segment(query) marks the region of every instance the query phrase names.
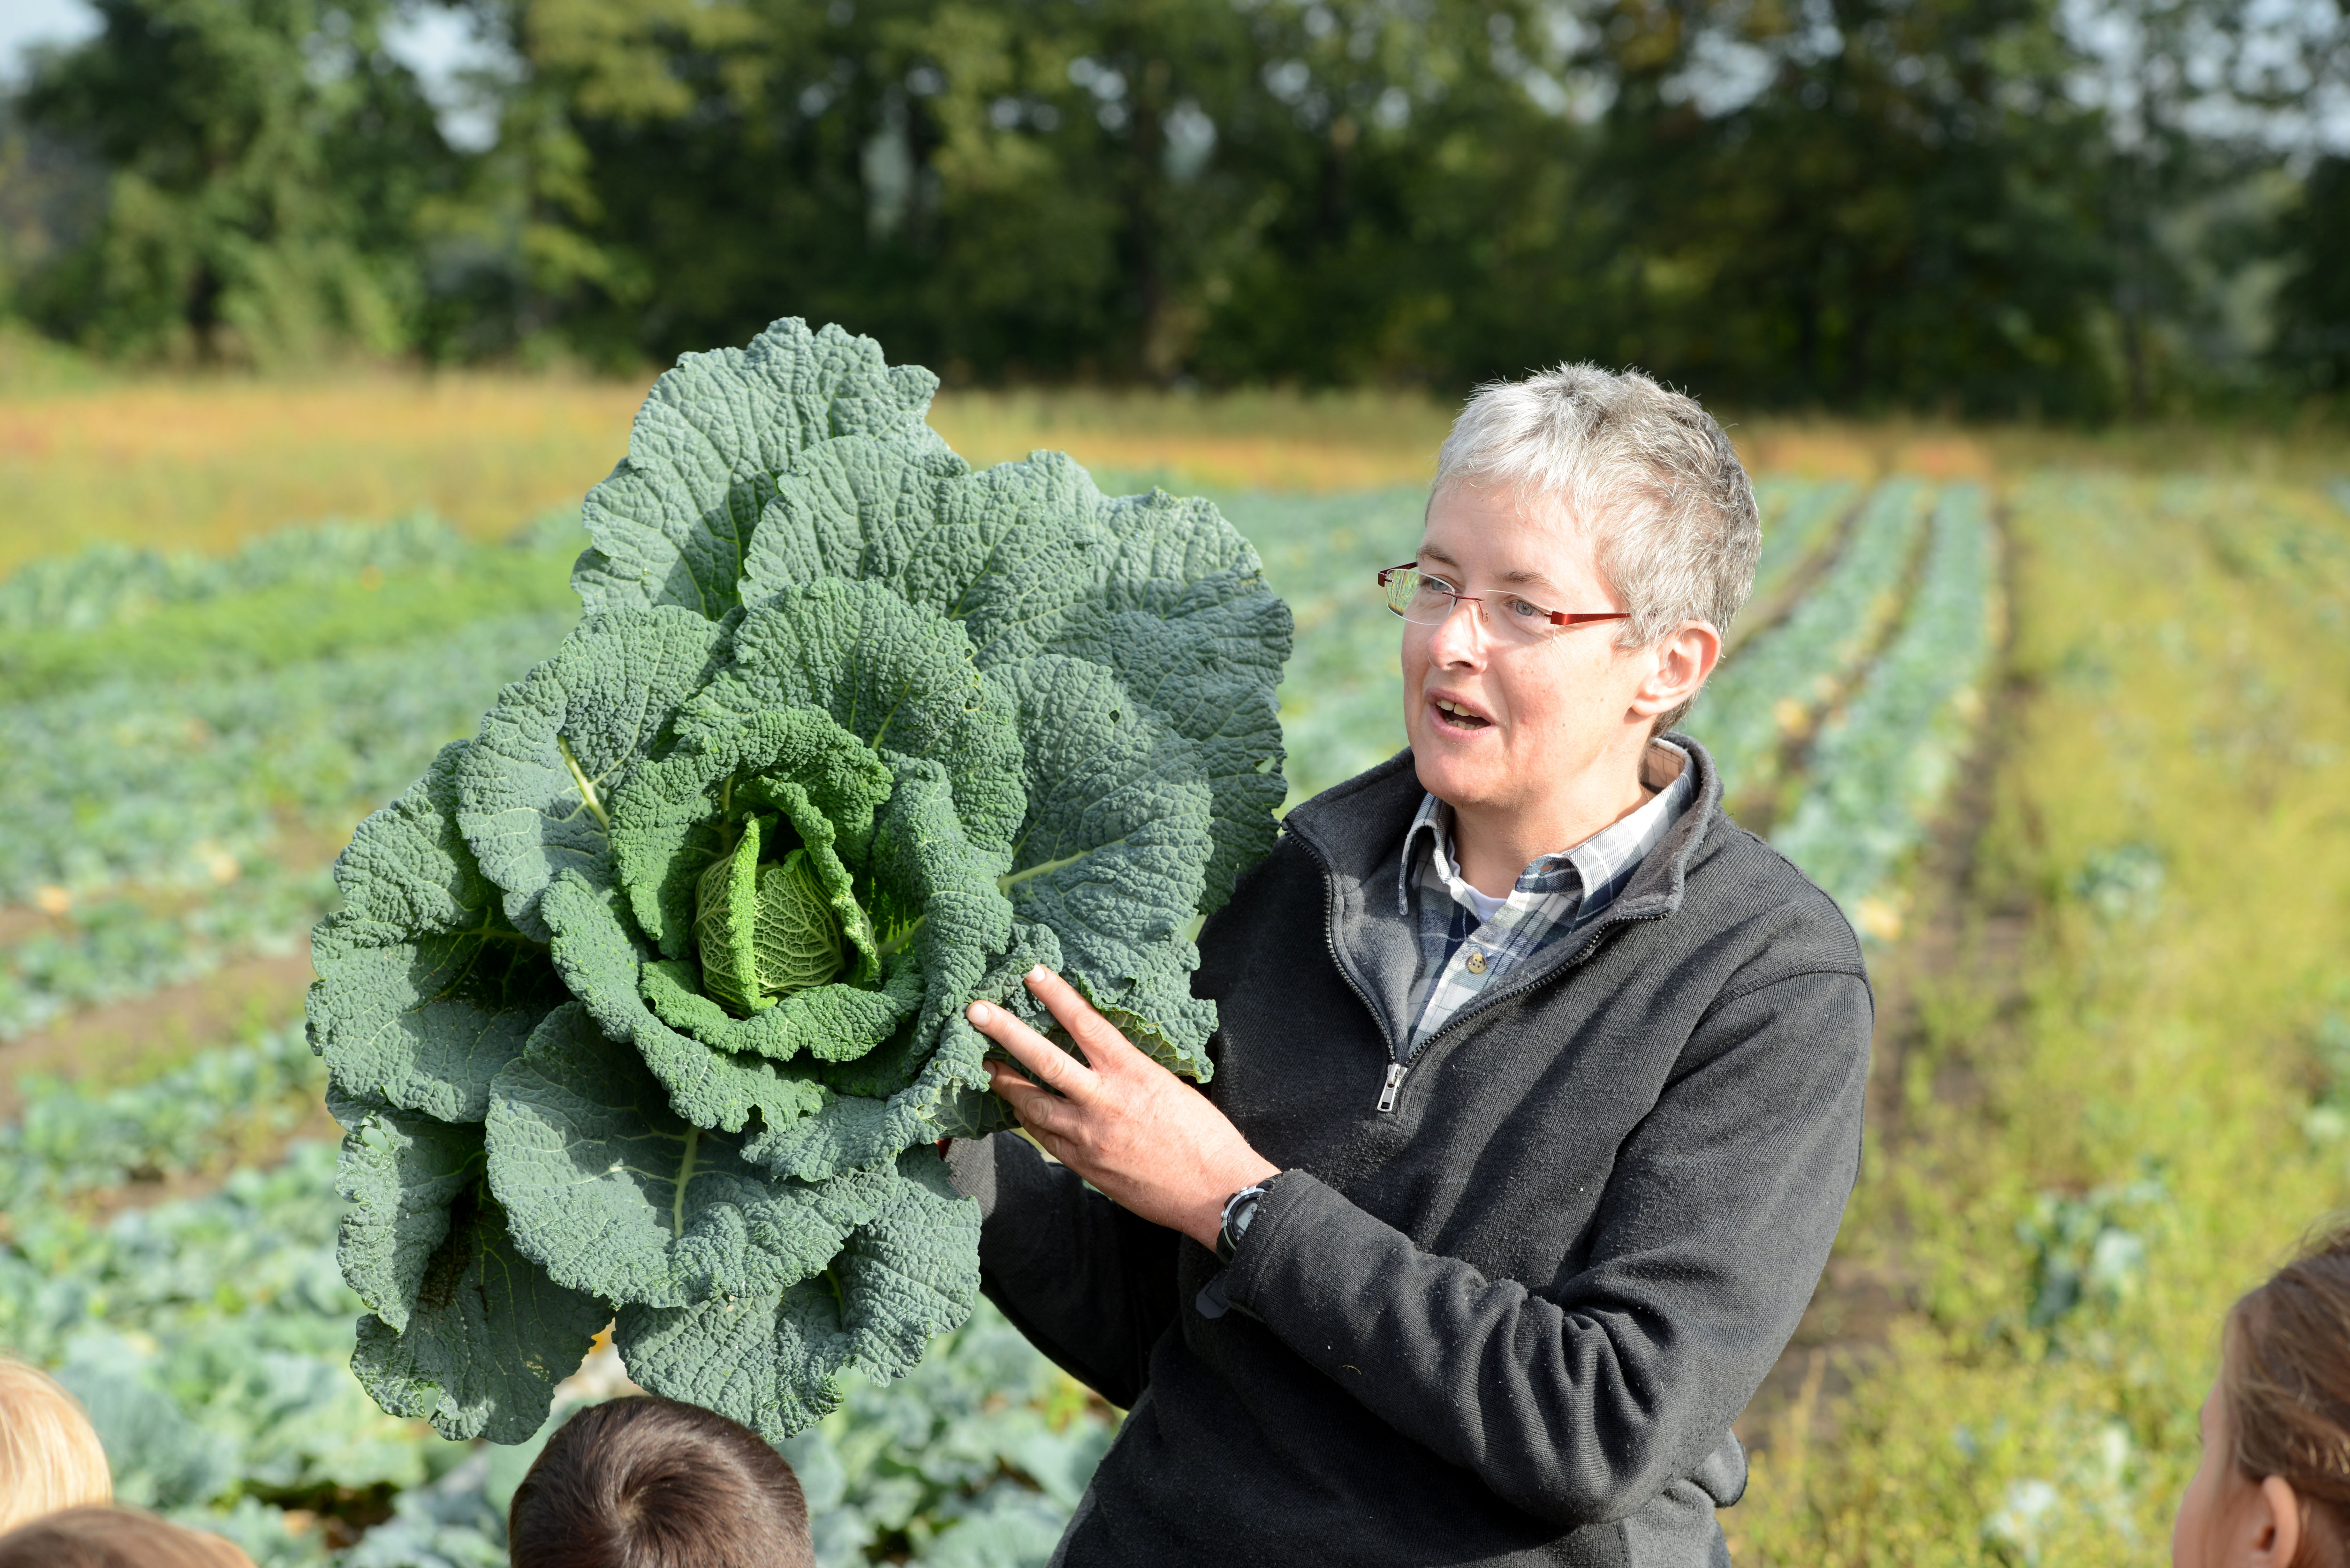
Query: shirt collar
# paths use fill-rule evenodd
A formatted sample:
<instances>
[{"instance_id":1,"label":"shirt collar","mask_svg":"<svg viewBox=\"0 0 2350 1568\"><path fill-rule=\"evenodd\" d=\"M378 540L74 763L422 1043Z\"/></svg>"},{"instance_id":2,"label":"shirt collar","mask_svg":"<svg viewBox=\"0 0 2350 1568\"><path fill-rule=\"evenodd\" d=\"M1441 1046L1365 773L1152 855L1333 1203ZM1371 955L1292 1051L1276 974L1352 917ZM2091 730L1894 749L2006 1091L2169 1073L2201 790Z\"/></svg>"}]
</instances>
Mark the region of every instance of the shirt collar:
<instances>
[{"instance_id":1,"label":"shirt collar","mask_svg":"<svg viewBox=\"0 0 2350 1568\"><path fill-rule=\"evenodd\" d=\"M1642 784L1656 793L1637 810L1572 847L1539 857L1523 870L1512 893L1538 895L1562 891L1570 872L1576 876L1586 895L1604 889L1611 897L1679 817L1694 793L1695 770L1687 752L1670 741L1655 739L1642 759ZM1448 883L1459 879L1451 842L1453 817L1451 807L1431 794L1425 794L1406 836L1399 875L1399 911L1410 915L1410 893L1424 832L1438 870Z\"/></svg>"}]
</instances>

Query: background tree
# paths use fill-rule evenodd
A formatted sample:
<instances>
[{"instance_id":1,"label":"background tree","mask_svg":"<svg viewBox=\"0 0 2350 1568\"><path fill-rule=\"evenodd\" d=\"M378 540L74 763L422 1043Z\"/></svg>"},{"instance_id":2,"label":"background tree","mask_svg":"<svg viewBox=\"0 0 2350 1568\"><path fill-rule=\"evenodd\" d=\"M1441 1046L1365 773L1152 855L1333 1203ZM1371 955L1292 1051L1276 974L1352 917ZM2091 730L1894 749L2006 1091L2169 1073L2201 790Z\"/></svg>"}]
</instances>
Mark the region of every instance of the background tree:
<instances>
[{"instance_id":1,"label":"background tree","mask_svg":"<svg viewBox=\"0 0 2350 1568\"><path fill-rule=\"evenodd\" d=\"M455 359L567 353L626 366L748 336L781 313L842 322L957 379L1465 383L1567 357L1629 364L1750 402L2100 417L2189 399L2269 397L2341 383L2329 355L2334 164L2295 172L2343 124L2322 106L2349 80L2341 0L462 0L496 61L474 84L495 108L495 145L452 151L410 74L380 47L396 0L103 0L100 36L46 61L16 108L43 156L0 155L0 210L42 213L39 244L13 245L16 305L52 331L110 351L269 359L338 344ZM99 216L62 198L57 169L104 169Z\"/></svg>"},{"instance_id":2,"label":"background tree","mask_svg":"<svg viewBox=\"0 0 2350 1568\"><path fill-rule=\"evenodd\" d=\"M110 350L267 360L306 355L338 341L378 352L403 348L419 292L414 219L424 195L450 172L450 155L411 75L381 49L382 0L98 0L102 29L88 45L42 62L20 106L30 127L89 148L110 170L106 212L90 240L31 290L32 313L50 327Z\"/></svg>"},{"instance_id":3,"label":"background tree","mask_svg":"<svg viewBox=\"0 0 2350 1568\"><path fill-rule=\"evenodd\" d=\"M2330 157L2318 161L2303 183L2298 204L2282 223L2282 236L2292 267L2279 296L2280 327L2272 361L2294 387L2337 394L2350 389L2350 158Z\"/></svg>"}]
</instances>

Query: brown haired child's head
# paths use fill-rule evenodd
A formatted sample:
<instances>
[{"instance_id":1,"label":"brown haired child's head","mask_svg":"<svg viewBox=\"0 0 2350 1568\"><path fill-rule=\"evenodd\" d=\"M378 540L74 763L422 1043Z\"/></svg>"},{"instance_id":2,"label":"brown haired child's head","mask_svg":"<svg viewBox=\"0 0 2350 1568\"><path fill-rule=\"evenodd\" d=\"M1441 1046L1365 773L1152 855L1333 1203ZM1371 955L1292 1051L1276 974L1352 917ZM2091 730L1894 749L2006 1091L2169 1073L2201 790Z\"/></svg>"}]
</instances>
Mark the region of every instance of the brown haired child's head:
<instances>
[{"instance_id":1,"label":"brown haired child's head","mask_svg":"<svg viewBox=\"0 0 2350 1568\"><path fill-rule=\"evenodd\" d=\"M2336 1227L2322 1232L2299 1258L2237 1303L2225 1321L2220 1373L2202 1412L2204 1459L2180 1506L2172 1541L2176 1568L2350 1568L2350 1229Z\"/></svg>"},{"instance_id":2,"label":"brown haired child's head","mask_svg":"<svg viewBox=\"0 0 2350 1568\"><path fill-rule=\"evenodd\" d=\"M803 1490L787 1461L753 1431L728 1418L691 1405L645 1396L615 1400L579 1411L555 1433L515 1495L508 1519L513 1568L812 1568L814 1556Z\"/></svg>"},{"instance_id":3,"label":"brown haired child's head","mask_svg":"<svg viewBox=\"0 0 2350 1568\"><path fill-rule=\"evenodd\" d=\"M19 1527L0 1537L0 1568L255 1568L251 1558L229 1541L142 1513L106 1506L84 1506L56 1512Z\"/></svg>"},{"instance_id":4,"label":"brown haired child's head","mask_svg":"<svg viewBox=\"0 0 2350 1568\"><path fill-rule=\"evenodd\" d=\"M112 1496L109 1461L88 1417L73 1397L44 1372L20 1362L0 1357L0 1534L43 1515L80 1505L107 1503Z\"/></svg>"}]
</instances>

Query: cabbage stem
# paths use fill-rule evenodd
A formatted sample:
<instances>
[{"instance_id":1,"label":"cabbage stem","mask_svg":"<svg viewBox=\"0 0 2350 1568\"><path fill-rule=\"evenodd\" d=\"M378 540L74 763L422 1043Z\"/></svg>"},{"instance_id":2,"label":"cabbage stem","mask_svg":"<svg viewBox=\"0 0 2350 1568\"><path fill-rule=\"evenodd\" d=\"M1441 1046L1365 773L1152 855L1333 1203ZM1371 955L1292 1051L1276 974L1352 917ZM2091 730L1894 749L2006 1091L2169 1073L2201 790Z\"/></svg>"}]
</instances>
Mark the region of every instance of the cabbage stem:
<instances>
[{"instance_id":1,"label":"cabbage stem","mask_svg":"<svg viewBox=\"0 0 2350 1568\"><path fill-rule=\"evenodd\" d=\"M684 1141L684 1151L681 1160L672 1205L672 1237L682 1237L685 1227L685 1211L688 1189L691 1179L698 1152L698 1144L702 1128L689 1125Z\"/></svg>"},{"instance_id":2,"label":"cabbage stem","mask_svg":"<svg viewBox=\"0 0 2350 1568\"><path fill-rule=\"evenodd\" d=\"M610 828L609 819L593 784L581 769L566 738L558 734L556 738L557 749L571 774L587 807L603 830L608 835Z\"/></svg>"},{"instance_id":3,"label":"cabbage stem","mask_svg":"<svg viewBox=\"0 0 2350 1568\"><path fill-rule=\"evenodd\" d=\"M1049 874L1076 863L1093 854L1094 850L1086 850L1068 857L1041 863L1022 871L1000 876L997 880L1000 891L1008 895L1014 887L1030 879Z\"/></svg>"}]
</instances>

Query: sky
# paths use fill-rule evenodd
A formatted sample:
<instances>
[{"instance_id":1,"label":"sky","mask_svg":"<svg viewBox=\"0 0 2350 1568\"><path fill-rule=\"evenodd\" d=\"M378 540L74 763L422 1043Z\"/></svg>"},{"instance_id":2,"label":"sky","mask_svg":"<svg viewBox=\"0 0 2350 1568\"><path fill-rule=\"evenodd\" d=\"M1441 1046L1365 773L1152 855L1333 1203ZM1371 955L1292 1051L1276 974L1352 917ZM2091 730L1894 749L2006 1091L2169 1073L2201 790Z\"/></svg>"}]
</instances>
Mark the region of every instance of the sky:
<instances>
[{"instance_id":1,"label":"sky","mask_svg":"<svg viewBox=\"0 0 2350 1568\"><path fill-rule=\"evenodd\" d=\"M25 46L36 42L72 43L97 30L97 15L81 0L0 0L0 75L14 79L19 75Z\"/></svg>"}]
</instances>

